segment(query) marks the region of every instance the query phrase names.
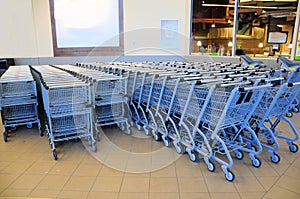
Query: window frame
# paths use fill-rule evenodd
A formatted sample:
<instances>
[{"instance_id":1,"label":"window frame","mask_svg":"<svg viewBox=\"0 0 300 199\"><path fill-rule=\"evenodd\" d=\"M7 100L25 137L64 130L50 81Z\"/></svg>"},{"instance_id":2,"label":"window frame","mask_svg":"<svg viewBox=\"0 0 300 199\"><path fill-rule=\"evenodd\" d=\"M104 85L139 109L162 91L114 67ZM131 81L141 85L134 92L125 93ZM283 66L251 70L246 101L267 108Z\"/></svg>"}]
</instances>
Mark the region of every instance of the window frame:
<instances>
[{"instance_id":1,"label":"window frame","mask_svg":"<svg viewBox=\"0 0 300 199\"><path fill-rule=\"evenodd\" d=\"M119 46L105 47L78 47L58 48L57 46L57 42L56 27L54 15L54 0L49 0L50 10L51 26L52 34L53 48L54 56L88 56L86 55L93 56L100 56L100 55L104 56L123 55L124 53L124 36L123 31L124 33L123 10L123 0L118 0L119 6Z\"/></svg>"}]
</instances>

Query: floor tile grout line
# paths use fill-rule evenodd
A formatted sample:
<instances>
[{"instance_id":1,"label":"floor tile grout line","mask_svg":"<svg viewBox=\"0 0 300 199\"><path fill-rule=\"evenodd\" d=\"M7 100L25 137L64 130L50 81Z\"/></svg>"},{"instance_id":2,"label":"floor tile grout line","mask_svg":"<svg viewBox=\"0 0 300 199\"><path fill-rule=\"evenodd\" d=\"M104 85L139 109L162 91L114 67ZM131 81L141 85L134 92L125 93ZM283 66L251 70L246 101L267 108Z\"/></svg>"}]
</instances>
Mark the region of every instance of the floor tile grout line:
<instances>
[{"instance_id":1,"label":"floor tile grout line","mask_svg":"<svg viewBox=\"0 0 300 199\"><path fill-rule=\"evenodd\" d=\"M76 170L79 166L81 161L83 161L83 158L78 164L77 162L77 166L72 173L73 174L68 175L68 179L64 184L58 194L57 197L59 197L59 196L62 192L66 185L70 180Z\"/></svg>"},{"instance_id":2,"label":"floor tile grout line","mask_svg":"<svg viewBox=\"0 0 300 199\"><path fill-rule=\"evenodd\" d=\"M289 165L287 169L281 174L283 175L279 175L279 177L272 185L263 196L264 198L266 194L275 186L278 186L282 188L292 192L294 193L296 193L292 191L287 189L287 188L282 187L278 185L277 184L277 182L283 177L281 176L285 176L285 174L287 171L294 163L299 157L299 154L298 157L293 160L291 164L290 162ZM298 194L297 192L296 194Z\"/></svg>"}]
</instances>

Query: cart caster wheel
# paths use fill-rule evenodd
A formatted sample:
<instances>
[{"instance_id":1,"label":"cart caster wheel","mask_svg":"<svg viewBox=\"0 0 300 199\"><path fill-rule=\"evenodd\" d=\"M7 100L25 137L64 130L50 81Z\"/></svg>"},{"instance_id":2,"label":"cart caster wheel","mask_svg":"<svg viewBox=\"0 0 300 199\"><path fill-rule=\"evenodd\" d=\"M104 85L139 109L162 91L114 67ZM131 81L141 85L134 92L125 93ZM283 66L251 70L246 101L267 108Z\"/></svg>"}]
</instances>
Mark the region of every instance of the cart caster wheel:
<instances>
[{"instance_id":1,"label":"cart caster wheel","mask_svg":"<svg viewBox=\"0 0 300 199\"><path fill-rule=\"evenodd\" d=\"M252 159L252 164L255 168L259 168L261 165L261 163L260 159L256 158L253 160Z\"/></svg>"},{"instance_id":2,"label":"cart caster wheel","mask_svg":"<svg viewBox=\"0 0 300 199\"><path fill-rule=\"evenodd\" d=\"M89 136L88 141L89 146L92 146L92 141L90 137Z\"/></svg>"},{"instance_id":3,"label":"cart caster wheel","mask_svg":"<svg viewBox=\"0 0 300 199\"><path fill-rule=\"evenodd\" d=\"M155 133L154 134L154 140L157 141L161 141L162 139L162 138L159 134Z\"/></svg>"},{"instance_id":4,"label":"cart caster wheel","mask_svg":"<svg viewBox=\"0 0 300 199\"><path fill-rule=\"evenodd\" d=\"M136 125L137 129L140 131L141 130L141 126L137 124Z\"/></svg>"},{"instance_id":5,"label":"cart caster wheel","mask_svg":"<svg viewBox=\"0 0 300 199\"><path fill-rule=\"evenodd\" d=\"M96 139L98 142L101 141L100 134L98 132L96 135Z\"/></svg>"},{"instance_id":6,"label":"cart caster wheel","mask_svg":"<svg viewBox=\"0 0 300 199\"><path fill-rule=\"evenodd\" d=\"M234 173L232 172L228 169L227 170L226 174L225 172L225 177L227 181L232 182L234 181L235 177Z\"/></svg>"},{"instance_id":7,"label":"cart caster wheel","mask_svg":"<svg viewBox=\"0 0 300 199\"><path fill-rule=\"evenodd\" d=\"M7 142L8 133L5 131L3 134L4 143L5 142Z\"/></svg>"},{"instance_id":8,"label":"cart caster wheel","mask_svg":"<svg viewBox=\"0 0 300 199\"><path fill-rule=\"evenodd\" d=\"M210 161L209 160L209 165L208 163L207 167L210 172L214 172L216 167L215 168L215 164Z\"/></svg>"},{"instance_id":9,"label":"cart caster wheel","mask_svg":"<svg viewBox=\"0 0 300 199\"><path fill-rule=\"evenodd\" d=\"M164 144L166 147L170 147L171 143L168 139L166 139L164 140Z\"/></svg>"},{"instance_id":10,"label":"cart caster wheel","mask_svg":"<svg viewBox=\"0 0 300 199\"><path fill-rule=\"evenodd\" d=\"M57 154L55 148L52 152L53 154L54 160L57 160Z\"/></svg>"},{"instance_id":11,"label":"cart caster wheel","mask_svg":"<svg viewBox=\"0 0 300 199\"><path fill-rule=\"evenodd\" d=\"M272 157L271 155L271 161L276 164L280 162L280 156L275 153L274 153Z\"/></svg>"},{"instance_id":12,"label":"cart caster wheel","mask_svg":"<svg viewBox=\"0 0 300 199\"><path fill-rule=\"evenodd\" d=\"M251 145L251 149L254 151L257 151L257 149L255 145Z\"/></svg>"},{"instance_id":13,"label":"cart caster wheel","mask_svg":"<svg viewBox=\"0 0 300 199\"><path fill-rule=\"evenodd\" d=\"M31 129L33 127L32 123L27 123L26 127L29 129Z\"/></svg>"},{"instance_id":14,"label":"cart caster wheel","mask_svg":"<svg viewBox=\"0 0 300 199\"><path fill-rule=\"evenodd\" d=\"M292 143L293 144L289 146L289 150L294 153L296 153L298 150L298 146L296 144Z\"/></svg>"},{"instance_id":15,"label":"cart caster wheel","mask_svg":"<svg viewBox=\"0 0 300 199\"><path fill-rule=\"evenodd\" d=\"M9 128L13 131L14 131L18 128L16 126L12 126Z\"/></svg>"},{"instance_id":16,"label":"cart caster wheel","mask_svg":"<svg viewBox=\"0 0 300 199\"><path fill-rule=\"evenodd\" d=\"M42 136L44 135L44 133L41 127L39 127L39 135Z\"/></svg>"},{"instance_id":17,"label":"cart caster wheel","mask_svg":"<svg viewBox=\"0 0 300 199\"><path fill-rule=\"evenodd\" d=\"M178 154L182 154L185 153L185 148L182 144L178 143L176 145L175 143L175 148Z\"/></svg>"},{"instance_id":18,"label":"cart caster wheel","mask_svg":"<svg viewBox=\"0 0 300 199\"><path fill-rule=\"evenodd\" d=\"M286 115L286 117L290 118L293 117L293 113L291 112L287 112Z\"/></svg>"},{"instance_id":19,"label":"cart caster wheel","mask_svg":"<svg viewBox=\"0 0 300 199\"><path fill-rule=\"evenodd\" d=\"M120 124L122 125L118 125L121 131L124 131L125 129L125 128L124 124Z\"/></svg>"},{"instance_id":20,"label":"cart caster wheel","mask_svg":"<svg viewBox=\"0 0 300 199\"><path fill-rule=\"evenodd\" d=\"M298 113L299 112L299 108L295 107L294 106L292 110L294 113Z\"/></svg>"},{"instance_id":21,"label":"cart caster wheel","mask_svg":"<svg viewBox=\"0 0 300 199\"><path fill-rule=\"evenodd\" d=\"M189 156L190 160L193 162L198 162L199 160L199 158L197 154L196 154L193 150Z\"/></svg>"},{"instance_id":22,"label":"cart caster wheel","mask_svg":"<svg viewBox=\"0 0 300 199\"><path fill-rule=\"evenodd\" d=\"M268 145L274 145L275 141L272 139L267 141Z\"/></svg>"},{"instance_id":23,"label":"cart caster wheel","mask_svg":"<svg viewBox=\"0 0 300 199\"><path fill-rule=\"evenodd\" d=\"M92 150L93 152L97 152L97 147L96 142L93 142L92 145Z\"/></svg>"},{"instance_id":24,"label":"cart caster wheel","mask_svg":"<svg viewBox=\"0 0 300 199\"><path fill-rule=\"evenodd\" d=\"M145 132L146 135L149 136L149 129L145 126L143 126L143 128Z\"/></svg>"},{"instance_id":25,"label":"cart caster wheel","mask_svg":"<svg viewBox=\"0 0 300 199\"><path fill-rule=\"evenodd\" d=\"M235 153L235 155L236 159L241 160L245 157L244 156L243 152L242 152L239 150L238 149Z\"/></svg>"}]
</instances>

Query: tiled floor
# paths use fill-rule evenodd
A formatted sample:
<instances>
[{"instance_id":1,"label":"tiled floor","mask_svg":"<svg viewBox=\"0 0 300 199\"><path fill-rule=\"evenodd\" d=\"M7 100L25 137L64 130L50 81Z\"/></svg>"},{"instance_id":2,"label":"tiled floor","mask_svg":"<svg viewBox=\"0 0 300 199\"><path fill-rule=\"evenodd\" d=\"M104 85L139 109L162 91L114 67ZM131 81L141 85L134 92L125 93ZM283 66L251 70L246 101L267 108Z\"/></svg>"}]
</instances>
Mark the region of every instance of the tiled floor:
<instances>
[{"instance_id":1,"label":"tiled floor","mask_svg":"<svg viewBox=\"0 0 300 199\"><path fill-rule=\"evenodd\" d=\"M236 176L235 182L231 183L226 181L223 174L218 166L215 172L209 172L201 159L199 163L190 162L188 155L176 155L174 147L166 150L162 143L145 136L139 137L136 131L133 136L129 136L117 130L106 128L104 130L110 145L102 141L98 143L98 152L94 154L89 152L81 142L68 142L58 146L58 160L54 162L46 137L40 137L36 128L32 129L21 127L11 135L7 144L0 140L0 197L6 198L13 197L48 198L75 198L142 199L146 198L151 199L180 199L219 198L226 199L245 198L260 198L279 199L300 198L300 152L294 154L289 151L287 145L282 142L279 153L281 160L279 164L272 164L266 152L259 156L263 165L259 168L252 167L249 157L245 156L243 160L234 160L235 164L232 169ZM291 119L300 133L300 113ZM280 128L286 132L290 130L283 124Z\"/></svg>"}]
</instances>

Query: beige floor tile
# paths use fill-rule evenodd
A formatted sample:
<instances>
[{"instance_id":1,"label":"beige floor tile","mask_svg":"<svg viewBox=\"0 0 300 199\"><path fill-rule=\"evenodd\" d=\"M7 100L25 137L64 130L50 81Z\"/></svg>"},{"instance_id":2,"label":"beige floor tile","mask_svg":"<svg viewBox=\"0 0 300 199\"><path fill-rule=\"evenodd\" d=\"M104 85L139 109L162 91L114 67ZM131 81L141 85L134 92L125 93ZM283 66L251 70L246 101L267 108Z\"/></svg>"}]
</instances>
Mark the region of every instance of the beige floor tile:
<instances>
[{"instance_id":1,"label":"beige floor tile","mask_svg":"<svg viewBox=\"0 0 300 199\"><path fill-rule=\"evenodd\" d=\"M149 199L179 199L179 193L150 193L150 195Z\"/></svg>"},{"instance_id":2,"label":"beige floor tile","mask_svg":"<svg viewBox=\"0 0 300 199\"><path fill-rule=\"evenodd\" d=\"M145 178L129 177L124 177L121 187L121 192L149 192L149 188L150 180L149 178Z\"/></svg>"},{"instance_id":3,"label":"beige floor tile","mask_svg":"<svg viewBox=\"0 0 300 199\"><path fill-rule=\"evenodd\" d=\"M151 176L154 177L175 177L177 176L175 164L170 164L172 165L169 165L161 169L151 172Z\"/></svg>"},{"instance_id":4,"label":"beige floor tile","mask_svg":"<svg viewBox=\"0 0 300 199\"><path fill-rule=\"evenodd\" d=\"M300 168L300 158L299 157L293 162L292 166L295 167Z\"/></svg>"},{"instance_id":5,"label":"beige floor tile","mask_svg":"<svg viewBox=\"0 0 300 199\"><path fill-rule=\"evenodd\" d=\"M269 177L278 177L279 175L276 171L276 170L271 167L268 163L263 162L263 164L258 168L252 167L254 166L249 166L250 170L252 171L255 176L259 176L262 177L262 176Z\"/></svg>"},{"instance_id":6,"label":"beige floor tile","mask_svg":"<svg viewBox=\"0 0 300 199\"><path fill-rule=\"evenodd\" d=\"M132 154L129 158L127 163L126 170L124 171L129 172L140 173L149 172L151 169L151 156L146 154Z\"/></svg>"},{"instance_id":7,"label":"beige floor tile","mask_svg":"<svg viewBox=\"0 0 300 199\"><path fill-rule=\"evenodd\" d=\"M202 178L178 178L179 188L180 192L208 192L206 184L204 179Z\"/></svg>"},{"instance_id":8,"label":"beige floor tile","mask_svg":"<svg viewBox=\"0 0 300 199\"><path fill-rule=\"evenodd\" d=\"M102 166L103 165L101 161L97 159L91 154L89 154L85 155L85 156L81 162L81 164L92 165Z\"/></svg>"},{"instance_id":9,"label":"beige floor tile","mask_svg":"<svg viewBox=\"0 0 300 199\"><path fill-rule=\"evenodd\" d=\"M78 166L78 164L77 163L73 163L67 162L69 163L59 160L52 168L49 172L49 174L54 175L72 175L75 170Z\"/></svg>"},{"instance_id":10,"label":"beige floor tile","mask_svg":"<svg viewBox=\"0 0 300 199\"><path fill-rule=\"evenodd\" d=\"M57 198L70 199L80 199L87 198L89 192L76 191L72 190L73 191L67 190L62 190L59 194Z\"/></svg>"},{"instance_id":11,"label":"beige floor tile","mask_svg":"<svg viewBox=\"0 0 300 199\"><path fill-rule=\"evenodd\" d=\"M124 177L118 177L108 176L110 177L102 176L98 176L98 177L95 182L92 188L92 191L96 191L113 192L119 192L120 190L121 185L123 178Z\"/></svg>"},{"instance_id":12,"label":"beige floor tile","mask_svg":"<svg viewBox=\"0 0 300 199\"><path fill-rule=\"evenodd\" d=\"M208 189L209 192L213 193L217 193L222 192L222 193L229 192L237 192L236 187L235 189L234 183L230 182L229 182L224 178L226 177L214 176L209 176L204 178L206 182Z\"/></svg>"},{"instance_id":13,"label":"beige floor tile","mask_svg":"<svg viewBox=\"0 0 300 199\"><path fill-rule=\"evenodd\" d=\"M124 175L124 177L134 177L139 178L140 177L144 178L148 177L149 179L150 175L150 172L137 173L125 172Z\"/></svg>"},{"instance_id":14,"label":"beige floor tile","mask_svg":"<svg viewBox=\"0 0 300 199\"><path fill-rule=\"evenodd\" d=\"M12 189L11 188L4 190L1 194L0 193L1 197L27 197L32 190L30 189Z\"/></svg>"},{"instance_id":15,"label":"beige floor tile","mask_svg":"<svg viewBox=\"0 0 300 199\"><path fill-rule=\"evenodd\" d=\"M186 163L184 163L176 161L176 168L177 176L180 177L187 177L202 176L201 167L200 169L199 163L192 162L189 160L187 160ZM207 170L206 168L206 170L205 173Z\"/></svg>"},{"instance_id":16,"label":"beige floor tile","mask_svg":"<svg viewBox=\"0 0 300 199\"><path fill-rule=\"evenodd\" d=\"M277 185L290 191L300 194L300 180L299 178L297 179L287 176L283 176L277 181L276 185Z\"/></svg>"},{"instance_id":17,"label":"beige floor tile","mask_svg":"<svg viewBox=\"0 0 300 199\"><path fill-rule=\"evenodd\" d=\"M280 187L276 185L272 187L263 198L268 199L293 199L300 198L300 194L295 193L288 190L284 188Z\"/></svg>"},{"instance_id":18,"label":"beige floor tile","mask_svg":"<svg viewBox=\"0 0 300 199\"><path fill-rule=\"evenodd\" d=\"M180 198L185 199L206 199L210 198L210 197L209 193L184 193L180 192Z\"/></svg>"},{"instance_id":19,"label":"beige floor tile","mask_svg":"<svg viewBox=\"0 0 300 199\"><path fill-rule=\"evenodd\" d=\"M294 178L299 180L300 178L300 169L298 167L290 166L286 171L284 174L286 176Z\"/></svg>"},{"instance_id":20,"label":"beige floor tile","mask_svg":"<svg viewBox=\"0 0 300 199\"><path fill-rule=\"evenodd\" d=\"M102 165L97 164L97 165L81 164L80 164L75 171L73 175L76 176L86 176L95 177L97 176L99 172L102 167Z\"/></svg>"},{"instance_id":21,"label":"beige floor tile","mask_svg":"<svg viewBox=\"0 0 300 199\"><path fill-rule=\"evenodd\" d=\"M44 175L28 174L23 174L11 184L8 188L11 189L34 189L41 181L44 177Z\"/></svg>"},{"instance_id":22,"label":"beige floor tile","mask_svg":"<svg viewBox=\"0 0 300 199\"><path fill-rule=\"evenodd\" d=\"M212 193L210 194L211 198L212 199L239 199L242 197L238 194L240 193Z\"/></svg>"},{"instance_id":23,"label":"beige floor tile","mask_svg":"<svg viewBox=\"0 0 300 199\"><path fill-rule=\"evenodd\" d=\"M152 177L150 180L150 192L179 192L177 180L177 178L156 178Z\"/></svg>"},{"instance_id":24,"label":"beige floor tile","mask_svg":"<svg viewBox=\"0 0 300 199\"><path fill-rule=\"evenodd\" d=\"M266 190L264 188L257 179L256 177L247 177L239 176L235 181L235 183L234 183L239 193L240 192L262 192Z\"/></svg>"},{"instance_id":25,"label":"beige floor tile","mask_svg":"<svg viewBox=\"0 0 300 199\"><path fill-rule=\"evenodd\" d=\"M243 164L237 165L235 163L234 168L234 172L237 177L244 176L250 176L254 177L254 176L253 172L249 169L249 166ZM238 161L238 162L242 162L243 160L242 161Z\"/></svg>"},{"instance_id":26,"label":"beige floor tile","mask_svg":"<svg viewBox=\"0 0 300 199\"><path fill-rule=\"evenodd\" d=\"M148 199L148 193L122 193L122 191L119 195L118 199Z\"/></svg>"},{"instance_id":27,"label":"beige floor tile","mask_svg":"<svg viewBox=\"0 0 300 199\"><path fill-rule=\"evenodd\" d=\"M115 168L120 170L125 171L127 164L128 160L128 156L123 156L119 154L109 154L103 163L104 164L112 168Z\"/></svg>"},{"instance_id":28,"label":"beige floor tile","mask_svg":"<svg viewBox=\"0 0 300 199\"><path fill-rule=\"evenodd\" d=\"M0 172L5 173L20 174L24 173L27 169L31 167L33 163L33 161L26 161L22 160L24 161L16 161L9 165L10 166L5 168Z\"/></svg>"},{"instance_id":29,"label":"beige floor tile","mask_svg":"<svg viewBox=\"0 0 300 199\"><path fill-rule=\"evenodd\" d=\"M8 166L14 162L12 161L5 161L1 160L0 163L0 173L2 173L2 170L6 169L8 167L10 167Z\"/></svg>"},{"instance_id":30,"label":"beige floor tile","mask_svg":"<svg viewBox=\"0 0 300 199\"><path fill-rule=\"evenodd\" d=\"M123 176L124 174L124 172L122 171L117 170L104 165L101 169L99 173L99 176Z\"/></svg>"},{"instance_id":31,"label":"beige floor tile","mask_svg":"<svg viewBox=\"0 0 300 199\"><path fill-rule=\"evenodd\" d=\"M258 180L262 186L263 186L266 191L267 191L276 183L279 178L280 177L257 177Z\"/></svg>"},{"instance_id":32,"label":"beige floor tile","mask_svg":"<svg viewBox=\"0 0 300 199\"><path fill-rule=\"evenodd\" d=\"M290 166L291 165L280 161L278 164L271 163L271 162L269 163L274 170L280 175L283 175Z\"/></svg>"},{"instance_id":33,"label":"beige floor tile","mask_svg":"<svg viewBox=\"0 0 300 199\"><path fill-rule=\"evenodd\" d=\"M6 188L16 180L19 176L19 174L10 174L0 173L0 188L2 189Z\"/></svg>"},{"instance_id":34,"label":"beige floor tile","mask_svg":"<svg viewBox=\"0 0 300 199\"><path fill-rule=\"evenodd\" d=\"M104 192L96 191L93 191L89 192L89 193L87 198L90 199L117 199L118 197L118 193L116 192Z\"/></svg>"},{"instance_id":35,"label":"beige floor tile","mask_svg":"<svg viewBox=\"0 0 300 199\"><path fill-rule=\"evenodd\" d=\"M266 192L251 193L241 192L243 193L240 193L241 198L244 199L256 199L263 198L263 197Z\"/></svg>"},{"instance_id":36,"label":"beige floor tile","mask_svg":"<svg viewBox=\"0 0 300 199\"><path fill-rule=\"evenodd\" d=\"M152 146L151 142L153 141L152 138L151 139L147 140L149 139L139 139L133 140L137 142L133 142L131 148L131 150L129 151L136 153L148 153L152 151Z\"/></svg>"},{"instance_id":37,"label":"beige floor tile","mask_svg":"<svg viewBox=\"0 0 300 199\"><path fill-rule=\"evenodd\" d=\"M69 179L70 178L69 176L59 175L46 175L38 185L36 188L37 189L42 189L55 190L59 190L63 189L64 186Z\"/></svg>"},{"instance_id":38,"label":"beige floor tile","mask_svg":"<svg viewBox=\"0 0 300 199\"><path fill-rule=\"evenodd\" d=\"M56 163L55 161L50 161L52 162L36 162L24 172L27 174L46 174L50 172L50 171Z\"/></svg>"},{"instance_id":39,"label":"beige floor tile","mask_svg":"<svg viewBox=\"0 0 300 199\"><path fill-rule=\"evenodd\" d=\"M71 176L67 182L64 186L63 189L65 190L69 190L84 191L89 192L96 178L97 177L93 177L77 176Z\"/></svg>"},{"instance_id":40,"label":"beige floor tile","mask_svg":"<svg viewBox=\"0 0 300 199\"><path fill-rule=\"evenodd\" d=\"M12 151L8 149L13 148L13 146L10 146L9 143L5 143L1 142L1 145L8 145L5 147L7 150L8 151L3 151L6 153L1 152L0 154L0 158L1 160L10 161L14 161L18 160L18 159L20 156L20 151L16 150L16 151L14 150Z\"/></svg>"},{"instance_id":41,"label":"beige floor tile","mask_svg":"<svg viewBox=\"0 0 300 199\"><path fill-rule=\"evenodd\" d=\"M60 192L60 190L46 189L36 189L32 191L29 195L29 197L38 198L56 198Z\"/></svg>"}]
</instances>

